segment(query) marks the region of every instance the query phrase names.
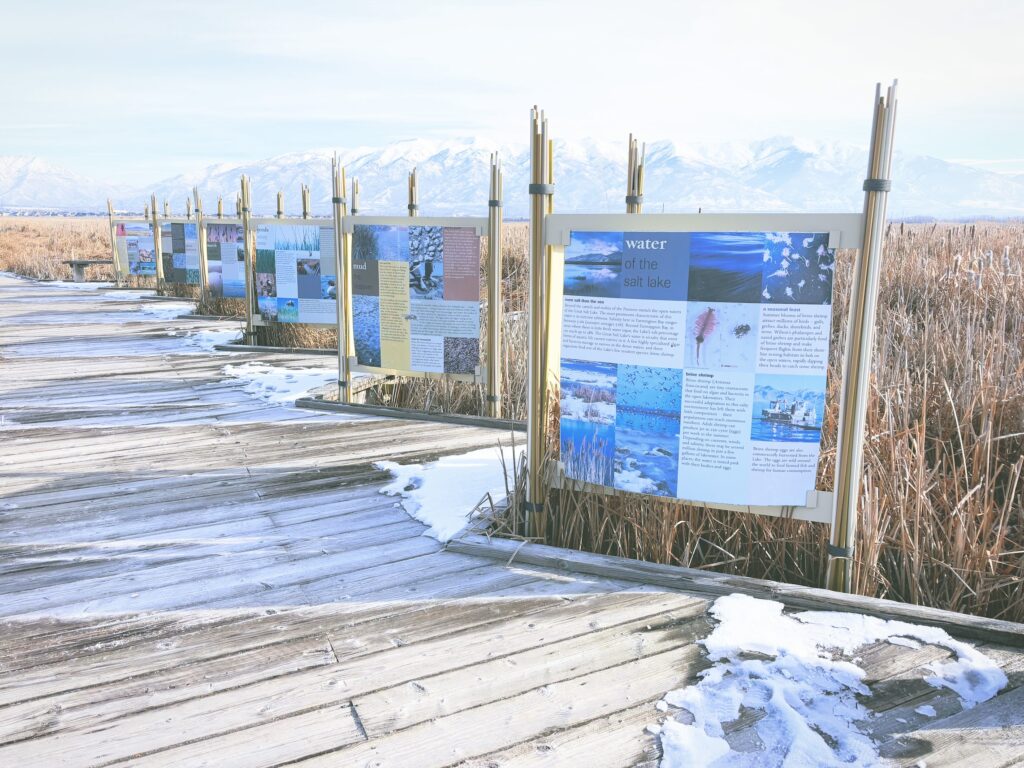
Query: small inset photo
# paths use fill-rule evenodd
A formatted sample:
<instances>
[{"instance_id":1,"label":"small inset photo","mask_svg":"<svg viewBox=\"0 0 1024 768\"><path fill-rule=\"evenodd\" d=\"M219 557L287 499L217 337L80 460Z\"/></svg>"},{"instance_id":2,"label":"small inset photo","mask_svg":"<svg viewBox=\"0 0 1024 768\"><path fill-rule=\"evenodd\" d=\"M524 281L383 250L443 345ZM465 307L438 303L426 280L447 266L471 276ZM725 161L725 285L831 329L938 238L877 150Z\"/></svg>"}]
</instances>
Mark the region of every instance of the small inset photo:
<instances>
[{"instance_id":1,"label":"small inset photo","mask_svg":"<svg viewBox=\"0 0 1024 768\"><path fill-rule=\"evenodd\" d=\"M802 304L831 305L832 295L835 260L834 250L828 248L828 234L788 233L766 233L762 260L763 276L761 302L768 304Z\"/></svg>"},{"instance_id":2,"label":"small inset photo","mask_svg":"<svg viewBox=\"0 0 1024 768\"><path fill-rule=\"evenodd\" d=\"M565 295L618 298L620 294L623 240L623 233L587 232L572 232L570 245L565 248L563 289Z\"/></svg>"},{"instance_id":3,"label":"small inset photo","mask_svg":"<svg viewBox=\"0 0 1024 768\"><path fill-rule=\"evenodd\" d=\"M825 404L826 377L776 374L760 374L755 377L751 434L751 439L755 441L820 443Z\"/></svg>"},{"instance_id":4,"label":"small inset photo","mask_svg":"<svg viewBox=\"0 0 1024 768\"><path fill-rule=\"evenodd\" d=\"M752 370L757 365L758 334L760 319L760 305L717 302L688 302L685 330L685 346L684 363L686 368L744 368Z\"/></svg>"}]
</instances>

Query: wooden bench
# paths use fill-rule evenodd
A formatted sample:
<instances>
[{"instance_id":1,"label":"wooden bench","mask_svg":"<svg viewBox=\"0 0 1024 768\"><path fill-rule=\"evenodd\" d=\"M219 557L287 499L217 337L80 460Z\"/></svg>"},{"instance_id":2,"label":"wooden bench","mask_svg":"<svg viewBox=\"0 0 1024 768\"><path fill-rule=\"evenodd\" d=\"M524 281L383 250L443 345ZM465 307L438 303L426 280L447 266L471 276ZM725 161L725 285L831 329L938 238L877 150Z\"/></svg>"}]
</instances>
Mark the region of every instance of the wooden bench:
<instances>
[{"instance_id":1,"label":"wooden bench","mask_svg":"<svg viewBox=\"0 0 1024 768\"><path fill-rule=\"evenodd\" d=\"M72 268L73 276L73 281L77 283L86 282L85 271L86 267L97 265L112 265L112 260L85 260L73 259L62 262Z\"/></svg>"}]
</instances>

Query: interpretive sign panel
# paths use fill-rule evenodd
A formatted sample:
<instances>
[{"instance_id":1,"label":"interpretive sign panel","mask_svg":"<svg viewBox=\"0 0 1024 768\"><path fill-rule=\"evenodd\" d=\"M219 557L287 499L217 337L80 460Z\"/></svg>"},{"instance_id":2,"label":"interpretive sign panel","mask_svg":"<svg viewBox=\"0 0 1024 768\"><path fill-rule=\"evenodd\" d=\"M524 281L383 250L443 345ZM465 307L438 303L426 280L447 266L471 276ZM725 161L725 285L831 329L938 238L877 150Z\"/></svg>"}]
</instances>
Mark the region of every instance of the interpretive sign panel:
<instances>
[{"instance_id":1,"label":"interpretive sign panel","mask_svg":"<svg viewBox=\"0 0 1024 768\"><path fill-rule=\"evenodd\" d=\"M399 371L474 375L480 362L480 239L478 226L444 226L427 224L419 225L355 224L353 228L352 279L353 332L358 365Z\"/></svg>"},{"instance_id":2,"label":"interpretive sign panel","mask_svg":"<svg viewBox=\"0 0 1024 768\"><path fill-rule=\"evenodd\" d=\"M127 267L128 274L143 276L156 276L155 250L152 224L147 221L120 221L115 223L115 242L118 258L122 265Z\"/></svg>"},{"instance_id":3,"label":"interpretive sign panel","mask_svg":"<svg viewBox=\"0 0 1024 768\"><path fill-rule=\"evenodd\" d=\"M200 285L200 262L198 228L195 221L173 222L160 222L161 248L164 281L168 283Z\"/></svg>"},{"instance_id":4,"label":"interpretive sign panel","mask_svg":"<svg viewBox=\"0 0 1024 768\"><path fill-rule=\"evenodd\" d=\"M257 301L261 318L266 322L322 324L336 325L337 319L337 275L333 225L302 221L296 222L276 221L272 223L256 223L256 259L255 264Z\"/></svg>"},{"instance_id":5,"label":"interpretive sign panel","mask_svg":"<svg viewBox=\"0 0 1024 768\"><path fill-rule=\"evenodd\" d=\"M244 229L240 223L217 221L206 221L207 282L210 295L217 298L245 298L245 262Z\"/></svg>"},{"instance_id":6,"label":"interpretive sign panel","mask_svg":"<svg viewBox=\"0 0 1024 768\"><path fill-rule=\"evenodd\" d=\"M744 505L803 505L815 485L825 401L835 252L827 232L674 231L670 232L571 231L564 253L560 386L560 444L567 477L627 491L713 503Z\"/></svg>"}]
</instances>

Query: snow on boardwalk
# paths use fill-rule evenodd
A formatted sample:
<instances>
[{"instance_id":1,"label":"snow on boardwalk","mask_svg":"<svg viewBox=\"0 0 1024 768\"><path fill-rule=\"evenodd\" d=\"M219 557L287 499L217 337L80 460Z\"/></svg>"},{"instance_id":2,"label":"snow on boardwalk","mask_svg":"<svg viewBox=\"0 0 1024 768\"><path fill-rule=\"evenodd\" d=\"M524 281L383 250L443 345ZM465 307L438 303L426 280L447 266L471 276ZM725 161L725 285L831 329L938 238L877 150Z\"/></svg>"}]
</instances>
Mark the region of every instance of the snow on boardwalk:
<instances>
[{"instance_id":1,"label":"snow on boardwalk","mask_svg":"<svg viewBox=\"0 0 1024 768\"><path fill-rule=\"evenodd\" d=\"M827 763L829 756L936 766L968 761L978 768L1024 761L1024 655L1010 646L974 641L969 648L938 631L876 624L850 635L850 618L794 613L792 620L816 627L790 646L775 605L723 602L705 592L548 567L542 549L456 537L447 550L382 490L403 477L422 520L435 520L440 496L428 487L460 464L431 465L438 456L488 449L507 436L490 430L299 411L284 403L287 388L319 380L311 357L210 352L237 324L175 319L171 310L134 294L41 285L0 277L0 766L447 766L672 766L716 759L718 765L758 765ZM770 642L735 618L737 610L775 622ZM811 699L779 709L763 693L795 691ZM829 718L810 727L795 727L793 711ZM814 671L798 685L785 676Z\"/></svg>"}]
</instances>

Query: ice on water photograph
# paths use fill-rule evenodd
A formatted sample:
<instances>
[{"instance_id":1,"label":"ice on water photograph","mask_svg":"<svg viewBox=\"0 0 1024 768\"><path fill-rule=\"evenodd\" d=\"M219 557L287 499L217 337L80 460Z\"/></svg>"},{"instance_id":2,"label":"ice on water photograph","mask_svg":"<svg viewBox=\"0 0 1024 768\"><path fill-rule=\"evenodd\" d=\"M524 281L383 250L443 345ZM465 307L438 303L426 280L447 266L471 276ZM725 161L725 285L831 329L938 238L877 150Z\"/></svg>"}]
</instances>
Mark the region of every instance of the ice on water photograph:
<instances>
[{"instance_id":1,"label":"ice on water photograph","mask_svg":"<svg viewBox=\"0 0 1024 768\"><path fill-rule=\"evenodd\" d=\"M360 364L375 367L381 367L380 322L380 301L378 296L352 294L353 335L356 357Z\"/></svg>"},{"instance_id":2,"label":"ice on water photograph","mask_svg":"<svg viewBox=\"0 0 1024 768\"><path fill-rule=\"evenodd\" d=\"M762 289L763 234L754 232L707 233L697 232L691 235L688 286L688 301L698 302L759 303Z\"/></svg>"},{"instance_id":3,"label":"ice on water photograph","mask_svg":"<svg viewBox=\"0 0 1024 768\"><path fill-rule=\"evenodd\" d=\"M758 333L760 322L760 307L756 304L740 304L720 302L702 302L692 301L687 303L685 330L684 365L688 368L731 368L752 369L756 366L758 350Z\"/></svg>"},{"instance_id":4,"label":"ice on water photograph","mask_svg":"<svg viewBox=\"0 0 1024 768\"><path fill-rule=\"evenodd\" d=\"M617 368L615 422L614 487L625 491L668 497L677 496L682 388L682 370L619 364Z\"/></svg>"},{"instance_id":5,"label":"ice on water photograph","mask_svg":"<svg viewBox=\"0 0 1024 768\"><path fill-rule=\"evenodd\" d=\"M623 233L587 232L575 232L571 232L571 243L565 248L564 263L563 288L565 295L616 298L620 293L623 241Z\"/></svg>"},{"instance_id":6,"label":"ice on water photograph","mask_svg":"<svg viewBox=\"0 0 1024 768\"><path fill-rule=\"evenodd\" d=\"M763 257L763 280L761 302L772 304L831 304L835 266L835 251L828 247L828 234L796 233L766 233Z\"/></svg>"},{"instance_id":7,"label":"ice on water photograph","mask_svg":"<svg viewBox=\"0 0 1024 768\"><path fill-rule=\"evenodd\" d=\"M810 376L779 374L759 374L755 377L752 416L751 439L755 441L817 443L821 441L822 420L824 416L826 376Z\"/></svg>"},{"instance_id":8,"label":"ice on water photograph","mask_svg":"<svg viewBox=\"0 0 1024 768\"><path fill-rule=\"evenodd\" d=\"M560 373L560 442L562 458L567 474L575 479L605 485L612 485L615 453L616 389L617 369L615 364L562 359Z\"/></svg>"}]
</instances>

